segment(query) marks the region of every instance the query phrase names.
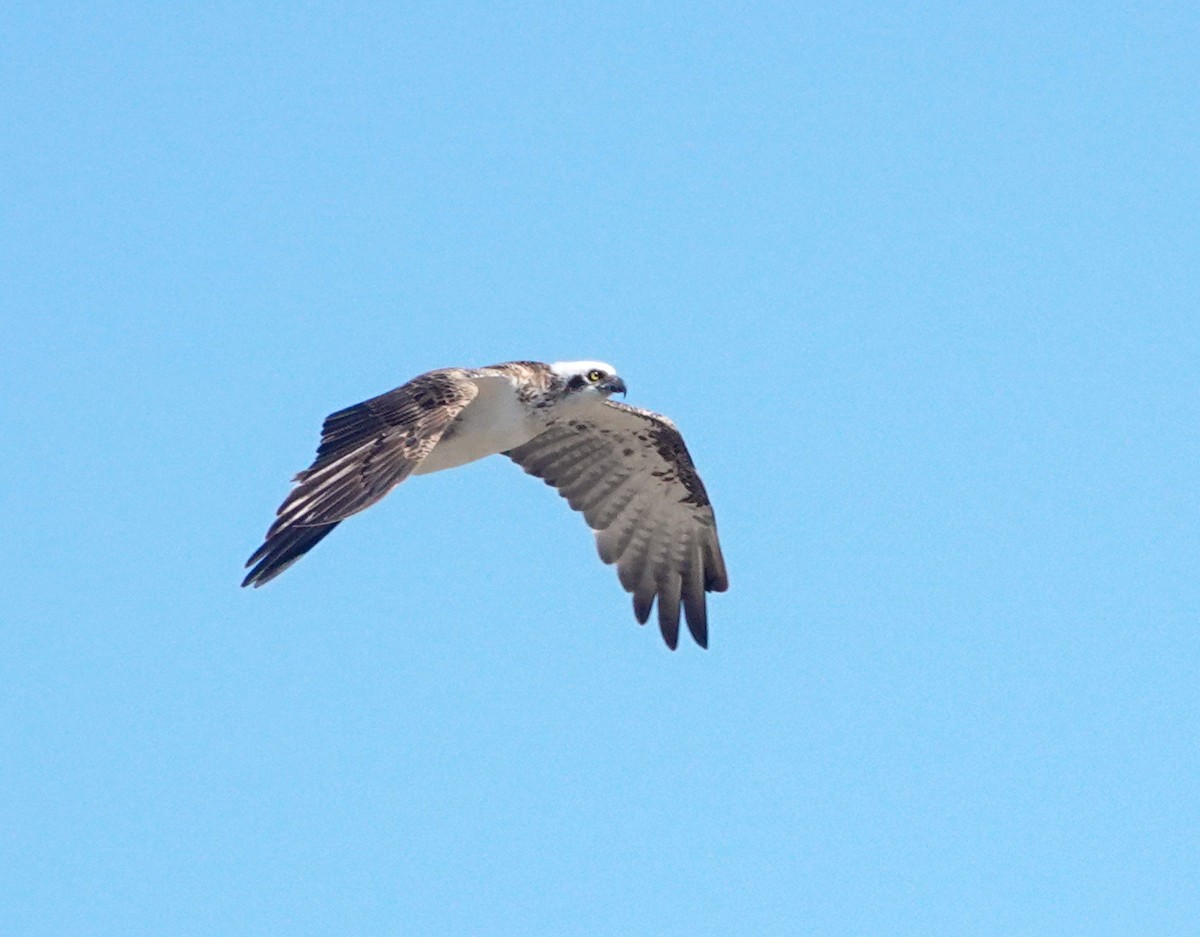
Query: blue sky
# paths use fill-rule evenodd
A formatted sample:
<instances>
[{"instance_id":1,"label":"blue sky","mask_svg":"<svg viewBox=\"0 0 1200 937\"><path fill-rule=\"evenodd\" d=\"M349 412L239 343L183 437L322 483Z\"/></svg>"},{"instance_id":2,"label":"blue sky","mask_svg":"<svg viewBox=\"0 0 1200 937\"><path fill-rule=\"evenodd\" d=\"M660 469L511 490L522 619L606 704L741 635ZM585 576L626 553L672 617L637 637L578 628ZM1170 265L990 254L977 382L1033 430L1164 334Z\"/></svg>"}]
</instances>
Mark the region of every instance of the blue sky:
<instances>
[{"instance_id":1,"label":"blue sky","mask_svg":"<svg viewBox=\"0 0 1200 937\"><path fill-rule=\"evenodd\" d=\"M1200 591L1197 587L1200 144L1196 8L1186 4L751 5L560 5L126 4L107 9L16 2L0 11L0 299L6 323L0 374L8 535L0 546L0 916L5 934L1170 934L1190 931L1200 913ZM596 557L585 525L548 489L500 458L407 483L262 591L237 586L292 473L309 463L323 416L437 366L600 357L619 366L633 403L668 413L682 428L716 505L732 590L710 599L711 650L667 651Z\"/></svg>"}]
</instances>

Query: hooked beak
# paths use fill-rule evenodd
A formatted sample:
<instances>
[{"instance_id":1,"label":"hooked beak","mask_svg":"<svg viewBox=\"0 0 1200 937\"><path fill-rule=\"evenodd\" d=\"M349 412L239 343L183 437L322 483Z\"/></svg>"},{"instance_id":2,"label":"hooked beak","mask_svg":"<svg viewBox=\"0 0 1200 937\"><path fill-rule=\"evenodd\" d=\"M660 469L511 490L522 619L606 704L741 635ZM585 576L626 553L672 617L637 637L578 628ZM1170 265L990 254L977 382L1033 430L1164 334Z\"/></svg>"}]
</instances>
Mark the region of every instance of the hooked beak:
<instances>
[{"instance_id":1,"label":"hooked beak","mask_svg":"<svg viewBox=\"0 0 1200 937\"><path fill-rule=\"evenodd\" d=\"M606 379L600 384L600 388L609 394L618 393L625 395L627 391L626 385L622 378L616 375L612 375Z\"/></svg>"}]
</instances>

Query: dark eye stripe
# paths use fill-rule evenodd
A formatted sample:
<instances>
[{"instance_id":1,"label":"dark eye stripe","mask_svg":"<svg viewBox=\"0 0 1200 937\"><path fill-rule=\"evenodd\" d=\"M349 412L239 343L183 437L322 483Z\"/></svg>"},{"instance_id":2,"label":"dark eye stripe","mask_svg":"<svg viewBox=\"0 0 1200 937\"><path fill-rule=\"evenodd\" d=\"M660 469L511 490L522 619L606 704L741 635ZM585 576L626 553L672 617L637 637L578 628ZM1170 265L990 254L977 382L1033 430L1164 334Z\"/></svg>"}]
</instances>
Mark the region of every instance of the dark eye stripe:
<instances>
[{"instance_id":1,"label":"dark eye stripe","mask_svg":"<svg viewBox=\"0 0 1200 937\"><path fill-rule=\"evenodd\" d=\"M569 379L568 386L571 389L578 389L584 386L585 382L584 377L577 375Z\"/></svg>"}]
</instances>

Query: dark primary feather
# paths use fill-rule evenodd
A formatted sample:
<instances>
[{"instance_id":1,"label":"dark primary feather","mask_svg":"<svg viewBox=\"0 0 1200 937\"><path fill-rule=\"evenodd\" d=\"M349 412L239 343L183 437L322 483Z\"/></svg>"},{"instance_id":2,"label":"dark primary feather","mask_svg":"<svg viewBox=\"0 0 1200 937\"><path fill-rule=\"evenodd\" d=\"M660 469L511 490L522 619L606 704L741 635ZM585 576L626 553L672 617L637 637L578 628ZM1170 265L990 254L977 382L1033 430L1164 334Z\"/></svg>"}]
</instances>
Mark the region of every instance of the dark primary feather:
<instances>
[{"instance_id":1,"label":"dark primary feather","mask_svg":"<svg viewBox=\"0 0 1200 937\"><path fill-rule=\"evenodd\" d=\"M706 592L727 590L728 581L709 498L678 430L664 416L608 400L596 412L558 422L526 444L506 453L529 473L555 487L574 509L581 512L596 535L599 554L605 563L616 564L621 585L632 594L635 617L645 624L657 600L659 627L668 646L674 649L678 642L681 607L689 630L699 645L707 647Z\"/></svg>"},{"instance_id":2,"label":"dark primary feather","mask_svg":"<svg viewBox=\"0 0 1200 937\"><path fill-rule=\"evenodd\" d=\"M296 486L284 499L262 545L245 564L252 568L241 585L260 586L284 571L331 531L341 520L374 504L410 474L430 452L456 417L478 394L477 386L462 369L446 369L423 374L397 389L331 414L324 423L315 461L295 477Z\"/></svg>"},{"instance_id":3,"label":"dark primary feather","mask_svg":"<svg viewBox=\"0 0 1200 937\"><path fill-rule=\"evenodd\" d=\"M339 521L327 524L307 527L292 526L278 532L273 536L268 536L265 542L247 561L246 565L259 564L243 579L242 586L253 585L257 587L269 581L283 572L298 560L336 527Z\"/></svg>"}]
</instances>

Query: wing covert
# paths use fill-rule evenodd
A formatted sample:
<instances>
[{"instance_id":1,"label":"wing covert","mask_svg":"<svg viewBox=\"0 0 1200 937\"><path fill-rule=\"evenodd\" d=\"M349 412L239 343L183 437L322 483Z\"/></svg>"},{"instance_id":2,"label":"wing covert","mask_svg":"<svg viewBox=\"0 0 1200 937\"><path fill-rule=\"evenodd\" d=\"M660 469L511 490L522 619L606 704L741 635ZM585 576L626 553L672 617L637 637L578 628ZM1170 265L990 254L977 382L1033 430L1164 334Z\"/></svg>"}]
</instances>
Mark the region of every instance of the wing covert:
<instances>
[{"instance_id":1,"label":"wing covert","mask_svg":"<svg viewBox=\"0 0 1200 937\"><path fill-rule=\"evenodd\" d=\"M457 368L426 373L394 390L333 413L325 419L314 463L294 477L295 486L280 506L262 545L245 564L253 567L241 585L260 586L276 576L302 556L342 520L374 504L408 476L430 452L463 409L479 394L469 372Z\"/></svg>"},{"instance_id":2,"label":"wing covert","mask_svg":"<svg viewBox=\"0 0 1200 937\"><path fill-rule=\"evenodd\" d=\"M692 636L703 647L707 646L706 592L727 590L728 578L717 534L715 518L705 489L677 427L662 415L609 400L593 412L559 421L527 443L506 453L524 469L557 489L573 509L582 513L595 534L601 561L616 565L620 583L632 596L636 620L645 624L657 602L659 626L667 646L677 647L681 609Z\"/></svg>"}]
</instances>

